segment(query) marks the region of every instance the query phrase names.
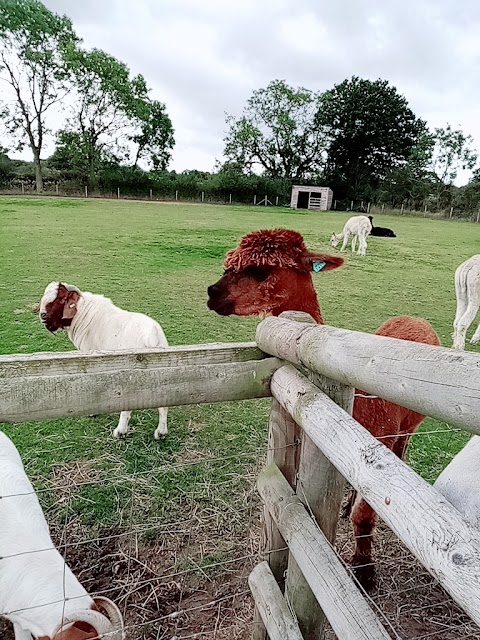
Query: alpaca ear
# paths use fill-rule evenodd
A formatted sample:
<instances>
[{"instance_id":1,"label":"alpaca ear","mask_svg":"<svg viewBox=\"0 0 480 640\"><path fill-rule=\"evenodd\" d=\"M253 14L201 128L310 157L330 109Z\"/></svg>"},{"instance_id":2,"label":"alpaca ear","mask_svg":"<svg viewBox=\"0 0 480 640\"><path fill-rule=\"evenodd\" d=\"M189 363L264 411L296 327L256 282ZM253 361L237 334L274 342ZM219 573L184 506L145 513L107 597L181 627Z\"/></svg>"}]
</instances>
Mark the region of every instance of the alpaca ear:
<instances>
[{"instance_id":1,"label":"alpaca ear","mask_svg":"<svg viewBox=\"0 0 480 640\"><path fill-rule=\"evenodd\" d=\"M335 256L331 256L324 254L314 254L310 253L306 258L308 262L309 268L312 272L318 273L322 271L326 271L330 270L335 269L342 266L344 262L343 258Z\"/></svg>"}]
</instances>

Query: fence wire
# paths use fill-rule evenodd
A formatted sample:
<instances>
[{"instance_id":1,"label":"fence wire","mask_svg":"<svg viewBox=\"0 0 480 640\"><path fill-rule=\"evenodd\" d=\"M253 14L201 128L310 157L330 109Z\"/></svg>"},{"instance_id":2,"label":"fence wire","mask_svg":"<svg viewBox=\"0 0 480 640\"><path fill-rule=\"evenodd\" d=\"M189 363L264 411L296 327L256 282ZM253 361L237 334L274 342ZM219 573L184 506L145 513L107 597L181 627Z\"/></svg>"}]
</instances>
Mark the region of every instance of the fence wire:
<instances>
[{"instance_id":1,"label":"fence wire","mask_svg":"<svg viewBox=\"0 0 480 640\"><path fill-rule=\"evenodd\" d=\"M247 581L249 573L259 559L261 507L254 486L258 472L265 460L266 448L256 447L231 455L201 455L193 459L161 464L147 471L128 472L120 466L114 476L95 473L87 466L86 477L82 477L80 461L72 463L73 476L68 481L61 472L45 479L30 475L43 506L55 545L79 580L92 597L103 596L112 599L123 613L127 638L134 640L248 640L252 633L253 607ZM462 638L480 640L480 630L459 608L388 528L380 524L375 535L378 586L374 592L365 596L392 638L399 640L456 640ZM117 522L85 519L85 508L102 513L104 494L95 491L107 485L117 500ZM353 543L349 520L342 519L333 549L347 569ZM178 505L170 504L168 494L161 490L176 473L194 473L189 490L177 491ZM438 428L416 432L411 439L461 434L459 429ZM161 514L152 513L144 495L146 491L159 491L157 501L162 502ZM219 471L232 460L242 461L242 471L229 474L227 479L219 480ZM0 622L0 636L5 640L14 640L13 631L8 623ZM50 551L52 547L2 556L0 563L17 556ZM438 472L448 461L446 453L435 464ZM38 610L47 605L31 605L22 610ZM13 500L21 494L7 494L0 498ZM329 628L326 640L335 640ZM2 615L16 613L5 610Z\"/></svg>"}]
</instances>

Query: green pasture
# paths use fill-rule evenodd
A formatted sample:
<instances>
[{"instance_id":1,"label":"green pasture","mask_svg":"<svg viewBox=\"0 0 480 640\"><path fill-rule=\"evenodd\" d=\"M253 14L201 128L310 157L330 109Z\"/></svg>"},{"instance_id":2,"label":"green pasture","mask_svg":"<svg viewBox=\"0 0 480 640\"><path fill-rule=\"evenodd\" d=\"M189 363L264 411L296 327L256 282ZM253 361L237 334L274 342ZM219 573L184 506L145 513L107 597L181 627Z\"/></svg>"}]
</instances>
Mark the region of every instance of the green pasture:
<instances>
[{"instance_id":1,"label":"green pasture","mask_svg":"<svg viewBox=\"0 0 480 640\"><path fill-rule=\"evenodd\" d=\"M260 228L287 227L302 232L310 249L336 251L327 246L332 230L340 231L348 213L293 212L281 208L172 204L143 202L4 197L0 199L0 354L72 350L67 335L50 335L41 325L30 307L39 300L47 283L60 279L86 290L105 294L120 306L150 314L162 324L171 345L253 340L257 320L217 316L206 308L206 287L221 276L223 256L247 232ZM83 525L95 528L125 525L128 510L142 514L136 521L150 540L163 521L186 514L186 508L211 512L233 530L244 531L249 518L257 512L250 509L253 473L266 442L268 400L227 404L173 408L170 413L168 438L158 443L152 439L157 414L151 410L134 414L131 432L125 441L114 441L110 435L117 422L118 415L77 418L2 426L19 448L37 488L61 487L41 495L59 517L64 518L66 507ZM347 253L345 267L336 271L314 276L326 324L372 332L391 315L406 314L422 316L432 323L444 345L449 346L455 306L453 275L458 264L480 250L480 225L422 218L377 216L376 224L393 228L398 238L369 238L366 259ZM430 482L467 438L464 434L451 431L447 425L428 418L420 432L438 432L414 437L409 454L410 464Z\"/></svg>"}]
</instances>

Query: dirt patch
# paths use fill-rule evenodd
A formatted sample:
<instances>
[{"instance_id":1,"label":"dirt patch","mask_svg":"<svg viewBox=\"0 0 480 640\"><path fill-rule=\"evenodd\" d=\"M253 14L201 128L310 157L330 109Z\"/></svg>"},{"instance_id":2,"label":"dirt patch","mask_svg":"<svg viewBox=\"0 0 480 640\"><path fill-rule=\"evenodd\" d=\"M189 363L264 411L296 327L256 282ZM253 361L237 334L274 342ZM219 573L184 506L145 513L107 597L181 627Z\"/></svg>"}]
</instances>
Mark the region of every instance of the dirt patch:
<instances>
[{"instance_id":1,"label":"dirt patch","mask_svg":"<svg viewBox=\"0 0 480 640\"><path fill-rule=\"evenodd\" d=\"M130 525L128 529L100 529L94 533L73 520L69 523L67 541L64 527L53 528L52 535L77 577L91 594L106 595L116 602L124 614L128 640L250 640L253 606L247 583L248 575L257 560L260 541L259 504L245 515L245 525L240 534L227 529L225 519L213 517L198 504L185 505L186 519L181 522L163 523L158 529L149 531ZM438 584L384 525L380 524L376 537L377 587L371 595L371 605L393 638L405 640L480 640L480 630L455 604ZM341 557L347 562L352 550L352 537L348 520L341 520L336 544ZM0 621L0 639L14 640L13 632L7 623ZM68 473L79 473L77 480L93 471L87 466L71 465ZM334 640L334 633L329 629L326 639ZM59 472L64 481L64 468Z\"/></svg>"},{"instance_id":2,"label":"dirt patch","mask_svg":"<svg viewBox=\"0 0 480 640\"><path fill-rule=\"evenodd\" d=\"M86 542L88 536L79 526L76 531L69 531L69 545L62 547L62 531L53 533L61 551L66 553L67 562L83 585L91 594L104 595L115 601L124 613L128 640L149 640L198 638L244 640L248 637L252 608L249 595L246 591L246 579L255 559L247 556L240 561L228 563L225 570L224 563L202 558L189 546L178 547L176 538L168 534L161 540L149 541L118 530L100 530L96 541ZM4 640L14 640L13 632L8 623L0 622L0 636Z\"/></svg>"},{"instance_id":3,"label":"dirt patch","mask_svg":"<svg viewBox=\"0 0 480 640\"><path fill-rule=\"evenodd\" d=\"M374 591L370 594L371 606L392 638L406 640L480 640L480 630L456 604L437 582L413 556L391 531L388 527L381 522L377 529L375 540L377 575L377 585ZM342 559L347 563L353 551L353 539L348 518L340 521L336 545ZM336 637L330 629L326 640L332 640Z\"/></svg>"}]
</instances>

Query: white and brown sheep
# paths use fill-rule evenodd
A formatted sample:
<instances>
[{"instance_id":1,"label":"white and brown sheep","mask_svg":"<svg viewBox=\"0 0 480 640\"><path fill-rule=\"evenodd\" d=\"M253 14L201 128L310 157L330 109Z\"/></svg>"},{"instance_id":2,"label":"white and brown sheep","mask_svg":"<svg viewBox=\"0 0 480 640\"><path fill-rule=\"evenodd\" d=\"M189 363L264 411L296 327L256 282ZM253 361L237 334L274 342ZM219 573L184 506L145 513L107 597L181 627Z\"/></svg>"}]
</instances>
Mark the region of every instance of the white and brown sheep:
<instances>
[{"instance_id":1,"label":"white and brown sheep","mask_svg":"<svg viewBox=\"0 0 480 640\"><path fill-rule=\"evenodd\" d=\"M13 623L16 640L59 640L87 640L103 634L111 640L123 639L123 619L116 605L106 598L92 598L74 575L52 542L48 525L34 489L24 470L21 458L15 446L4 433L0 433L0 615Z\"/></svg>"},{"instance_id":2,"label":"white and brown sheep","mask_svg":"<svg viewBox=\"0 0 480 640\"><path fill-rule=\"evenodd\" d=\"M62 282L52 282L46 288L40 303L40 320L49 331L53 332L64 328L74 346L81 351L109 351L133 349L154 349L167 347L168 343L162 328L156 321L146 315L121 309L110 300L102 295L81 291L76 287ZM132 411L122 411L113 436L118 437L127 433ZM167 408L159 408L159 421L153 437L157 439L167 434Z\"/></svg>"},{"instance_id":3,"label":"white and brown sheep","mask_svg":"<svg viewBox=\"0 0 480 640\"><path fill-rule=\"evenodd\" d=\"M343 243L340 250L343 251L345 250L349 240L351 238L352 253L355 253L357 238L359 242L358 255L366 256L367 244L366 238L371 233L372 225L367 216L362 215L351 217L345 224L341 233L337 234L333 233L330 242L330 244L335 248L342 239Z\"/></svg>"}]
</instances>

